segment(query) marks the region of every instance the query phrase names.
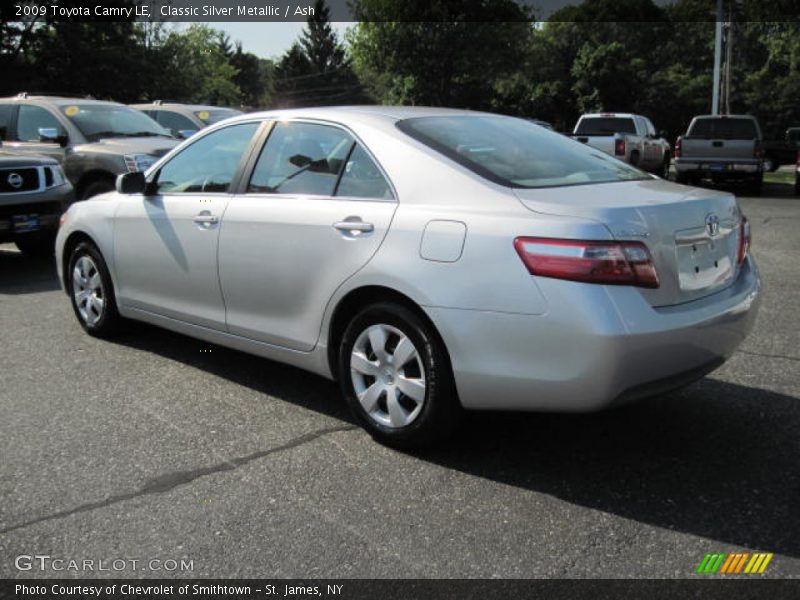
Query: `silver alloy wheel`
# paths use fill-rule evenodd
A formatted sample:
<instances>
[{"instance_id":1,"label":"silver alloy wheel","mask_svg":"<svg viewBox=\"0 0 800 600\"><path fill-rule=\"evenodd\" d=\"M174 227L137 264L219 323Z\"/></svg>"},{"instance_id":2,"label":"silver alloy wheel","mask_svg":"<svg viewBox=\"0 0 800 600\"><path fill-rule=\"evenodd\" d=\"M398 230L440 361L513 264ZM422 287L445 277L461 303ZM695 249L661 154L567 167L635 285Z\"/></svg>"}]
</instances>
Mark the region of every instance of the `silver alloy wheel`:
<instances>
[{"instance_id":1,"label":"silver alloy wheel","mask_svg":"<svg viewBox=\"0 0 800 600\"><path fill-rule=\"evenodd\" d=\"M105 296L101 277L97 266L91 257L83 254L77 261L72 272L73 294L81 319L88 325L93 326L102 318L105 307Z\"/></svg>"},{"instance_id":2,"label":"silver alloy wheel","mask_svg":"<svg viewBox=\"0 0 800 600\"><path fill-rule=\"evenodd\" d=\"M411 424L420 413L426 398L425 372L420 355L409 337L395 327L385 324L374 324L365 329L357 338L351 353L351 378L357 398L370 418L385 427L400 428Z\"/></svg>"}]
</instances>

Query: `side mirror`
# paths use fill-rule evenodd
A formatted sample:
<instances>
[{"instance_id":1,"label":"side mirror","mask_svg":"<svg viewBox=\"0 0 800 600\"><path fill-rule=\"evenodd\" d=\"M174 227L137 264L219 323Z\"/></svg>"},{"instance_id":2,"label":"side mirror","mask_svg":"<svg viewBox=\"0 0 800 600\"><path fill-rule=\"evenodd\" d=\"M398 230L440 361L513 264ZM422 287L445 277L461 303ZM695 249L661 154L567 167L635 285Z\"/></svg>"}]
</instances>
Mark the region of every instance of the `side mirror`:
<instances>
[{"instance_id":1,"label":"side mirror","mask_svg":"<svg viewBox=\"0 0 800 600\"><path fill-rule=\"evenodd\" d=\"M57 128L51 128L38 128L39 141L43 143L56 143L63 147L67 145L68 141L68 137L65 135L60 135Z\"/></svg>"},{"instance_id":2,"label":"side mirror","mask_svg":"<svg viewBox=\"0 0 800 600\"><path fill-rule=\"evenodd\" d=\"M117 192L128 195L133 194L141 194L145 192L146 184L144 173L140 172L129 172L121 174L117 178L115 184Z\"/></svg>"}]
</instances>

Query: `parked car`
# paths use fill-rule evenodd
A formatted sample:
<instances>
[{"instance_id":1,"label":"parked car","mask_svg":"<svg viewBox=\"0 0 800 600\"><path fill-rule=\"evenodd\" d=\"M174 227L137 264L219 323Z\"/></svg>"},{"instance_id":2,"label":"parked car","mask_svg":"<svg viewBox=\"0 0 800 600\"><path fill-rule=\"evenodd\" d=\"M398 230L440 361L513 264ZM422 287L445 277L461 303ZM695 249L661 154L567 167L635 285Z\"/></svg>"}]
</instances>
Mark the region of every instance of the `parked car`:
<instances>
[{"instance_id":1,"label":"parked car","mask_svg":"<svg viewBox=\"0 0 800 600\"><path fill-rule=\"evenodd\" d=\"M785 132L783 139L767 141L763 143L764 152L763 165L764 172L773 172L783 165L793 164L795 160L797 152L800 147L800 127L790 127Z\"/></svg>"},{"instance_id":2,"label":"parked car","mask_svg":"<svg viewBox=\"0 0 800 600\"><path fill-rule=\"evenodd\" d=\"M54 254L54 243L60 217L73 200L73 189L58 163L52 158L16 155L0 147L0 243L14 242L25 255L45 256Z\"/></svg>"},{"instance_id":3,"label":"parked car","mask_svg":"<svg viewBox=\"0 0 800 600\"><path fill-rule=\"evenodd\" d=\"M143 171L177 144L178 140L147 116L122 104L86 99L45 96L30 96L24 93L15 97L0 99L0 137L6 140L5 146L15 153L50 156L61 164L79 199L83 199L113 190L115 177L124 172Z\"/></svg>"},{"instance_id":4,"label":"parked car","mask_svg":"<svg viewBox=\"0 0 800 600\"><path fill-rule=\"evenodd\" d=\"M582 115L577 122L572 135L578 140L641 169L655 173L666 179L669 177L671 154L671 147L663 134L657 134L652 122L647 117L626 113L595 113Z\"/></svg>"},{"instance_id":5,"label":"parked car","mask_svg":"<svg viewBox=\"0 0 800 600\"><path fill-rule=\"evenodd\" d=\"M800 196L800 150L799 150L796 157L795 176L795 194Z\"/></svg>"},{"instance_id":6,"label":"parked car","mask_svg":"<svg viewBox=\"0 0 800 600\"><path fill-rule=\"evenodd\" d=\"M709 178L716 182L731 180L742 181L749 184L752 193L760 193L763 181L763 154L761 129L756 118L749 115L723 115L717 116L705 115L694 117L684 135L677 139L675 151L675 165L678 182L689 183L696 183L703 178Z\"/></svg>"},{"instance_id":7,"label":"parked car","mask_svg":"<svg viewBox=\"0 0 800 600\"><path fill-rule=\"evenodd\" d=\"M523 119L460 110L384 106L301 109L243 115L199 132L143 173L120 175L115 193L70 207L57 238L57 271L80 324L91 336L112 336L123 318L136 319L286 363L338 380L353 413L375 437L389 444L407 446L437 440L455 427L461 409L593 411L678 387L703 376L728 358L751 330L760 298L759 275L749 252L749 229L732 194L680 186L646 173Z\"/></svg>"},{"instance_id":8,"label":"parked car","mask_svg":"<svg viewBox=\"0 0 800 600\"><path fill-rule=\"evenodd\" d=\"M181 104L177 103L164 103L160 101L155 101L151 103L130 105L131 107L142 111L176 136L182 138L187 138L208 126L227 118L243 114L241 111L229 108L206 105Z\"/></svg>"}]
</instances>

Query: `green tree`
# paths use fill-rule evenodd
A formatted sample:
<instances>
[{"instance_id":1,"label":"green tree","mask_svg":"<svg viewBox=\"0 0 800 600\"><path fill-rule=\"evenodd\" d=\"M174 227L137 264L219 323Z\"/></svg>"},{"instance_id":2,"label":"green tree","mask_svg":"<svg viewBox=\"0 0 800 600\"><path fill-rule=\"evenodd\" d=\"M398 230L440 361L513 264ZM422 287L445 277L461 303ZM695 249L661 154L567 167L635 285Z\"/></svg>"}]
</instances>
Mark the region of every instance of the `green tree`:
<instances>
[{"instance_id":1,"label":"green tree","mask_svg":"<svg viewBox=\"0 0 800 600\"><path fill-rule=\"evenodd\" d=\"M274 100L278 106L306 106L360 103L367 100L360 83L353 71L347 58L343 47L329 21L329 10L323 0L316 0L314 7L314 14L308 18L306 26L298 41L294 43L278 62L275 69Z\"/></svg>"},{"instance_id":2,"label":"green tree","mask_svg":"<svg viewBox=\"0 0 800 600\"><path fill-rule=\"evenodd\" d=\"M514 88L513 84L499 85L500 81L518 71L527 51L533 28L528 20L532 15L512 0L469 0L390 3L383 0L358 0L352 3L354 17L361 22L349 33L350 52L357 75L380 103L417 104L478 108L492 108L497 85L507 92Z\"/></svg>"}]
</instances>

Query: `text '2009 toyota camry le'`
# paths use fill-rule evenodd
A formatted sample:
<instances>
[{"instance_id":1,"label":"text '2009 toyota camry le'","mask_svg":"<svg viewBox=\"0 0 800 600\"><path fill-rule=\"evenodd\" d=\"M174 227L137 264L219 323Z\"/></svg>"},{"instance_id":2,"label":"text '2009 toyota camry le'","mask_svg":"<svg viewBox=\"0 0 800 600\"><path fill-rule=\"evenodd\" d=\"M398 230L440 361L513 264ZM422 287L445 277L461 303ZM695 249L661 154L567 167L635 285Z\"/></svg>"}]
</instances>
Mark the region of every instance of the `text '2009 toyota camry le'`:
<instances>
[{"instance_id":1,"label":"text '2009 toyota camry le'","mask_svg":"<svg viewBox=\"0 0 800 600\"><path fill-rule=\"evenodd\" d=\"M56 239L59 275L82 327L93 336L110 336L124 318L144 321L337 379L352 410L375 438L405 447L432 441L452 430L462 409L592 411L666 391L704 376L731 355L753 326L761 285L749 248L749 227L732 194L675 185L522 119L458 110L399 107L343 107L253 113L219 123L178 146L146 172L120 175L116 191L71 206Z\"/></svg>"}]
</instances>

